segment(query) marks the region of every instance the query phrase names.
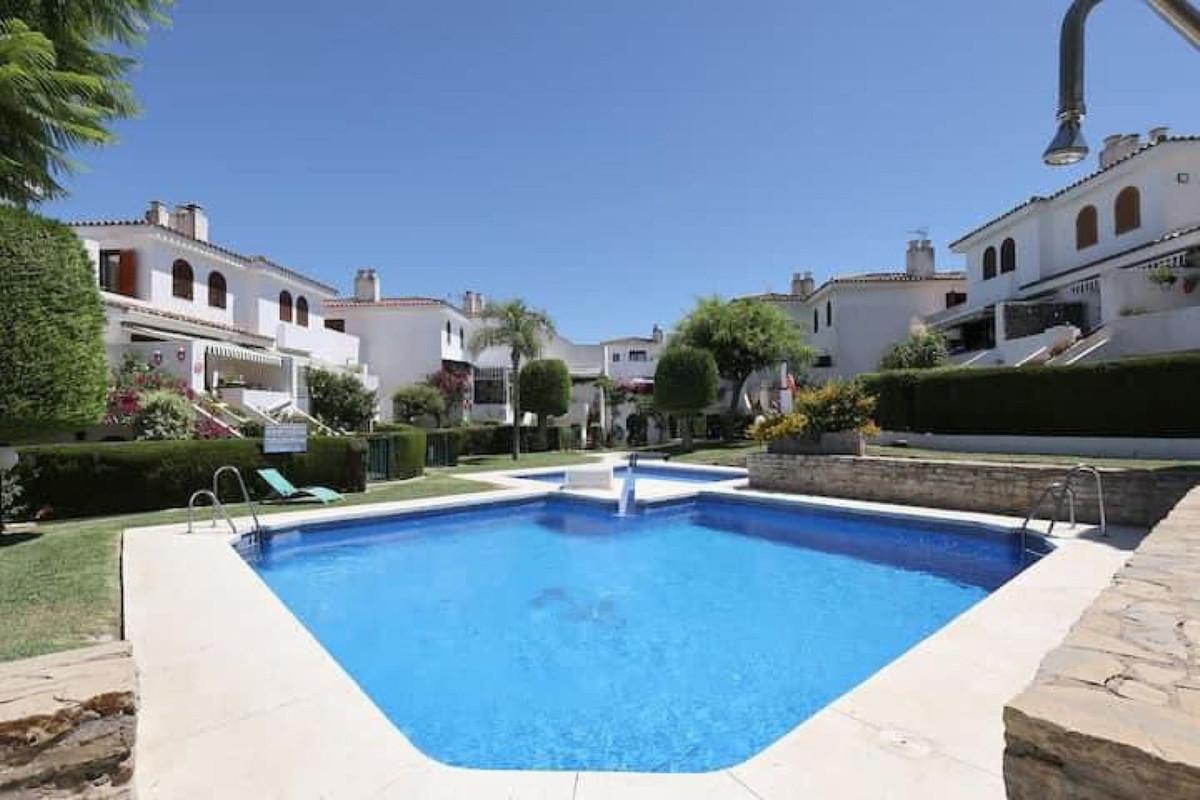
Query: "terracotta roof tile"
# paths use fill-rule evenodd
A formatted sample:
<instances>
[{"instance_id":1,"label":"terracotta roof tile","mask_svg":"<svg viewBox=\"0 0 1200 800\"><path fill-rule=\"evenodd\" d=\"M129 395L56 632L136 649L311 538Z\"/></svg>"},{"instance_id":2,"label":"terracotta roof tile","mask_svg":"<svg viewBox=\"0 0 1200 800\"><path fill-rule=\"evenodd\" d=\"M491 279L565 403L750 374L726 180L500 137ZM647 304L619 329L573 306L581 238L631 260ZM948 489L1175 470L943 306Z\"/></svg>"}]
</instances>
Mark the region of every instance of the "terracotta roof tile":
<instances>
[{"instance_id":1,"label":"terracotta roof tile","mask_svg":"<svg viewBox=\"0 0 1200 800\"><path fill-rule=\"evenodd\" d=\"M377 307L425 307L440 306L449 308L456 311L461 311L448 301L436 298L413 296L401 297L382 298L377 301L366 301L353 298L337 298L325 301L325 307L330 308Z\"/></svg>"}]
</instances>

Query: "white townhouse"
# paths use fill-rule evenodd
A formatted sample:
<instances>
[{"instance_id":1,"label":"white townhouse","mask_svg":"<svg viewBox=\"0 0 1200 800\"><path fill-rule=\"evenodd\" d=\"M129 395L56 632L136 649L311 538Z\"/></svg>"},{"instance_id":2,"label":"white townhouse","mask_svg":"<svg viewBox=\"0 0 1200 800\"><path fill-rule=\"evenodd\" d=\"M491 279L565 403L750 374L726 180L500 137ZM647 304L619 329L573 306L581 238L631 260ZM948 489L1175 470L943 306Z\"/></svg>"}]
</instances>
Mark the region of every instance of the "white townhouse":
<instances>
[{"instance_id":1,"label":"white townhouse","mask_svg":"<svg viewBox=\"0 0 1200 800\"><path fill-rule=\"evenodd\" d=\"M372 389L376 382L361 359L359 339L326 325L324 304L338 295L333 287L260 256L247 256L210 241L208 220L200 205L190 204L171 209L155 200L142 219L87 221L67 223L84 242L93 260L106 314L105 340L110 363L116 365L127 353L183 380L196 393L209 393L230 407L234 419L250 417L261 423L282 413L307 412L308 400L304 372L309 365L351 373Z\"/></svg>"},{"instance_id":2,"label":"white townhouse","mask_svg":"<svg viewBox=\"0 0 1200 800\"><path fill-rule=\"evenodd\" d=\"M467 421L511 423L515 417L509 399L512 376L509 352L504 347L492 347L475 354L470 346L474 334L485 323L480 319L486 300L480 293L465 291L461 306L439 298L405 296L383 297L379 273L372 269L357 271L353 296L328 300L325 305L329 318L326 323L361 340L363 358L378 375L382 419L394 420L391 396L402 387L421 383L443 368L464 373L470 377L470 404L460 412ZM576 344L557 334L542 342L542 358L558 358L567 363L572 382L571 410L560 422L582 425L605 417L604 399L595 382L610 371L610 347L606 344ZM621 358L627 358L631 350L651 351L645 344L621 351ZM653 363L644 359L632 373L644 378L644 366Z\"/></svg>"},{"instance_id":3,"label":"white townhouse","mask_svg":"<svg viewBox=\"0 0 1200 800\"><path fill-rule=\"evenodd\" d=\"M930 316L927 324L945 332L953 344L956 364L985 366L1039 363L1063 364L1092 362L1134 355L1200 348L1200 155L1200 137L1170 136L1166 128L1155 128L1146 140L1135 134L1106 137L1096 171L1046 197L1035 196L963 236L951 247L966 258L969 302Z\"/></svg>"},{"instance_id":4,"label":"white townhouse","mask_svg":"<svg viewBox=\"0 0 1200 800\"><path fill-rule=\"evenodd\" d=\"M779 306L804 332L806 341L817 353L808 370L811 379L819 383L832 379L845 379L876 370L882 357L892 345L904 339L927 315L958 306L966 301L967 278L961 271L937 271L934 248L928 239L922 238L908 242L905 270L861 273L831 277L817 288L811 272L794 274L790 293L771 293L753 296ZM758 395L769 396L779 389L760 376L750 388L752 401Z\"/></svg>"}]
</instances>

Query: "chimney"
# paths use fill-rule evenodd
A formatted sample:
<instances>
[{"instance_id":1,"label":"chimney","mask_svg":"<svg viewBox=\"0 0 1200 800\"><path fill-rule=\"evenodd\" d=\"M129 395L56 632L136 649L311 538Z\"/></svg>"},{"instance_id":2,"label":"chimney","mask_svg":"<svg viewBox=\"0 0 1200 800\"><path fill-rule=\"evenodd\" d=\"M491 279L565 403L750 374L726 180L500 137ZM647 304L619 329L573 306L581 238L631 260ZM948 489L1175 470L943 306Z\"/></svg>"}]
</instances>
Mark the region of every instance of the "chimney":
<instances>
[{"instance_id":1,"label":"chimney","mask_svg":"<svg viewBox=\"0 0 1200 800\"><path fill-rule=\"evenodd\" d=\"M1169 127L1165 126L1159 126L1151 129L1148 133L1149 144L1157 144L1167 139L1170 131Z\"/></svg>"},{"instance_id":2,"label":"chimney","mask_svg":"<svg viewBox=\"0 0 1200 800\"><path fill-rule=\"evenodd\" d=\"M908 241L906 256L906 273L913 276L928 277L935 273L935 251L929 239L920 238Z\"/></svg>"},{"instance_id":3,"label":"chimney","mask_svg":"<svg viewBox=\"0 0 1200 800\"><path fill-rule=\"evenodd\" d=\"M655 343L661 344L664 339L664 332L658 324L655 324L652 329L652 338Z\"/></svg>"},{"instance_id":4,"label":"chimney","mask_svg":"<svg viewBox=\"0 0 1200 800\"><path fill-rule=\"evenodd\" d=\"M145 215L146 222L165 227L170 227L171 224L170 213L166 204L158 200L151 200Z\"/></svg>"},{"instance_id":5,"label":"chimney","mask_svg":"<svg viewBox=\"0 0 1200 800\"><path fill-rule=\"evenodd\" d=\"M171 227L181 233L197 240L207 242L209 233L208 219L201 206L195 203L190 203L177 206L171 216Z\"/></svg>"},{"instance_id":6,"label":"chimney","mask_svg":"<svg viewBox=\"0 0 1200 800\"><path fill-rule=\"evenodd\" d=\"M482 294L474 291L469 290L464 292L462 302L462 309L464 314L469 317L478 317L482 315L485 305L485 299Z\"/></svg>"},{"instance_id":7,"label":"chimney","mask_svg":"<svg viewBox=\"0 0 1200 800\"><path fill-rule=\"evenodd\" d=\"M1135 152L1142 145L1139 134L1114 134L1105 137L1099 158L1101 170L1107 168Z\"/></svg>"},{"instance_id":8,"label":"chimney","mask_svg":"<svg viewBox=\"0 0 1200 800\"><path fill-rule=\"evenodd\" d=\"M794 273L792 278L791 287L791 294L803 298L810 296L815 291L815 283L811 271L805 271L803 274L799 273Z\"/></svg>"},{"instance_id":9,"label":"chimney","mask_svg":"<svg viewBox=\"0 0 1200 800\"><path fill-rule=\"evenodd\" d=\"M354 300L362 302L377 302L381 299L380 288L380 282L375 269L358 269L354 281Z\"/></svg>"}]
</instances>

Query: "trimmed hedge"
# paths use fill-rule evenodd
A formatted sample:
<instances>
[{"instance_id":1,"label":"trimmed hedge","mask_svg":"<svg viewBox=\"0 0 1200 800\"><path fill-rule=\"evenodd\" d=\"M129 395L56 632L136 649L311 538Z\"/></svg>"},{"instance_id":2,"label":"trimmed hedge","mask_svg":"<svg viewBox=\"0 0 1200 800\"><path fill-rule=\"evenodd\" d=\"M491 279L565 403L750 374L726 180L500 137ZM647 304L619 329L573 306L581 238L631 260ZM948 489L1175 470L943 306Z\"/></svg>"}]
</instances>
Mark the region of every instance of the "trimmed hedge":
<instances>
[{"instance_id":1,"label":"trimmed hedge","mask_svg":"<svg viewBox=\"0 0 1200 800\"><path fill-rule=\"evenodd\" d=\"M427 435L424 429L412 427L404 429L395 429L382 433L368 435L368 469L373 479L404 479L418 476L423 473L426 462L426 443Z\"/></svg>"},{"instance_id":2,"label":"trimmed hedge","mask_svg":"<svg viewBox=\"0 0 1200 800\"><path fill-rule=\"evenodd\" d=\"M884 372L863 376L867 389L878 397L875 420L885 430L952 434L1165 437L1200 437L1200 407L1195 389L1200 388L1200 353L1130 359L1092 365L1052 367L1042 366L974 369L970 368Z\"/></svg>"},{"instance_id":3,"label":"trimmed hedge","mask_svg":"<svg viewBox=\"0 0 1200 800\"><path fill-rule=\"evenodd\" d=\"M185 507L194 490L211 489L213 472L222 465L238 466L253 497L260 499L270 494L267 485L253 473L256 468L275 467L296 486L321 485L348 493L365 491L367 445L363 439L344 437L310 437L307 454L262 454L260 440L242 439L127 442L32 446L19 449L20 461L16 471L24 492L21 500L33 513L47 507L55 518L103 515ZM232 503L238 492L231 477L223 482L221 496Z\"/></svg>"},{"instance_id":4,"label":"trimmed hedge","mask_svg":"<svg viewBox=\"0 0 1200 800\"><path fill-rule=\"evenodd\" d=\"M460 431L462 436L459 455L485 455L511 453L512 445L512 425L507 425L462 427L453 430ZM565 444L569 444L570 436L569 432L564 436L560 427L547 428L545 442L539 435L536 427L522 426L521 431L521 452L543 452L549 450L561 450Z\"/></svg>"}]
</instances>

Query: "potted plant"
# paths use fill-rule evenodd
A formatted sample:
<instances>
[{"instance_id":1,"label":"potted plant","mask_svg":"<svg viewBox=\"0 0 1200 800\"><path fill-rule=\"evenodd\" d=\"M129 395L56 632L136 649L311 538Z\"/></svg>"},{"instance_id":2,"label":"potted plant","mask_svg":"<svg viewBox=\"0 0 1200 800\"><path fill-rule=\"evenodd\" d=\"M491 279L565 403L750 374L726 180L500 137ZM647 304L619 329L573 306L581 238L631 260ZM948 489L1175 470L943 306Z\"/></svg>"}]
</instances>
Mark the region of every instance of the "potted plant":
<instances>
[{"instance_id":1,"label":"potted plant","mask_svg":"<svg viewBox=\"0 0 1200 800\"><path fill-rule=\"evenodd\" d=\"M1147 271L1146 276L1149 281L1157 285L1165 291L1170 289L1176 282L1179 279L1172 269L1164 264L1153 268Z\"/></svg>"},{"instance_id":2,"label":"potted plant","mask_svg":"<svg viewBox=\"0 0 1200 800\"><path fill-rule=\"evenodd\" d=\"M832 381L819 388L805 390L796 394L794 411L784 414L774 414L759 420L750 431L756 440L766 443L768 452L778 454L813 455L865 455L865 437L877 433L878 429L870 417L876 401L858 381Z\"/></svg>"}]
</instances>

